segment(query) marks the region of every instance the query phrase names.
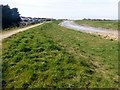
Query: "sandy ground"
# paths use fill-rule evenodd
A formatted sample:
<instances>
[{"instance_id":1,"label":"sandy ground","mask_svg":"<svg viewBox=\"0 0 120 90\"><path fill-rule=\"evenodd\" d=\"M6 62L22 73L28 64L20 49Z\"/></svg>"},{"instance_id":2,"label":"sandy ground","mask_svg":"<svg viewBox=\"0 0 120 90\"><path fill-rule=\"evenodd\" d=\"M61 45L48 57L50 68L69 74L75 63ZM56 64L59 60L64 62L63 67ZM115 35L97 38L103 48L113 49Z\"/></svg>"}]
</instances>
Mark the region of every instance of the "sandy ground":
<instances>
[{"instance_id":1,"label":"sandy ground","mask_svg":"<svg viewBox=\"0 0 120 90\"><path fill-rule=\"evenodd\" d=\"M87 33L95 34L107 39L112 39L110 40L114 39L112 40L118 40L118 31L114 32L107 32L109 33L103 32L105 33L101 32L103 33L93 32L89 32Z\"/></svg>"},{"instance_id":2,"label":"sandy ground","mask_svg":"<svg viewBox=\"0 0 120 90\"><path fill-rule=\"evenodd\" d=\"M83 31L83 30L80 32L84 32L97 35L107 39L112 39L110 40L114 39L112 40L118 40L118 36L119 38L118 33L119 35L118 30L109 30L108 28L108 32L97 32L87 31ZM69 22L73 25L80 25L75 23L76 22L71 21ZM62 24L61 26L63 26ZM66 27L65 25L64 27ZM69 28L68 26L67 28ZM86 27L86 26L85 25L85 27ZM87 25L87 27L88 27L88 26ZM80 30L79 29L79 31L80 31Z\"/></svg>"},{"instance_id":3,"label":"sandy ground","mask_svg":"<svg viewBox=\"0 0 120 90\"><path fill-rule=\"evenodd\" d=\"M0 33L0 41L3 40L3 39L8 37L19 32L21 32L29 29L43 24L44 23L41 23L37 24L23 28L15 30L3 32L4 33Z\"/></svg>"}]
</instances>

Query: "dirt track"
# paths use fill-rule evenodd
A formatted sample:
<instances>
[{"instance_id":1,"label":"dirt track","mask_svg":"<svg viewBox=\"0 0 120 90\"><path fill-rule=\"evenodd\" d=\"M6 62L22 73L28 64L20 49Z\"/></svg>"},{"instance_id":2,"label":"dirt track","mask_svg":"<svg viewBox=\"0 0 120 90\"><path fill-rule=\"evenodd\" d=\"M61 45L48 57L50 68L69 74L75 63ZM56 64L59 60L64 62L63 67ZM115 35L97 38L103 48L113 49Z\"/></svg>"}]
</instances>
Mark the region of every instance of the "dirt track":
<instances>
[{"instance_id":1,"label":"dirt track","mask_svg":"<svg viewBox=\"0 0 120 90\"><path fill-rule=\"evenodd\" d=\"M15 30L9 31L4 32L0 34L0 41L3 40L3 39L8 37L19 32L21 32L29 29L43 24L44 23L41 23L37 24L23 28Z\"/></svg>"}]
</instances>

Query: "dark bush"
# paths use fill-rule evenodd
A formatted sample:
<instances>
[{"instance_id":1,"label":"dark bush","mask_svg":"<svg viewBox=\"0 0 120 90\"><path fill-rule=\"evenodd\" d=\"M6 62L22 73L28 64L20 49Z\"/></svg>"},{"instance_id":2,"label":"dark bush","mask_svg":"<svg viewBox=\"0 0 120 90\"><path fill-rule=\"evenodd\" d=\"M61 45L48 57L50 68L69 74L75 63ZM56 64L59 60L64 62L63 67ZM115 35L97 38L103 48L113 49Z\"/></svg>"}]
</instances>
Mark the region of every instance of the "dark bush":
<instances>
[{"instance_id":1,"label":"dark bush","mask_svg":"<svg viewBox=\"0 0 120 90\"><path fill-rule=\"evenodd\" d=\"M9 9L11 8L7 5L1 5L2 9L2 28L4 29L9 27L16 26L18 27L20 23L21 20L20 15L17 8L15 8Z\"/></svg>"}]
</instances>

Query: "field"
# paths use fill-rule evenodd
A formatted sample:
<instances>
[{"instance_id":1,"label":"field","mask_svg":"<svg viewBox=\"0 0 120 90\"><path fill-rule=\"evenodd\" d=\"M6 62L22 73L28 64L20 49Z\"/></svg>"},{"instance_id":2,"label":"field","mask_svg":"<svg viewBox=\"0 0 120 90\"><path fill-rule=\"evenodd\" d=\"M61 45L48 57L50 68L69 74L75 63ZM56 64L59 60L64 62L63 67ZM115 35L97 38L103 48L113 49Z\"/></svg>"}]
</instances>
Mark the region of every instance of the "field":
<instances>
[{"instance_id":1,"label":"field","mask_svg":"<svg viewBox=\"0 0 120 90\"><path fill-rule=\"evenodd\" d=\"M76 20L75 22L82 25L93 26L91 27L103 28L107 29L118 30L118 22L116 21L97 21L83 20Z\"/></svg>"},{"instance_id":2,"label":"field","mask_svg":"<svg viewBox=\"0 0 120 90\"><path fill-rule=\"evenodd\" d=\"M3 88L57 88L59 87L70 88L74 87L75 88L117 88L118 86L118 45L117 41L110 40L104 39L98 36L89 34L58 26L59 21L55 21L50 23L46 23L42 25L28 30L24 32L21 32L8 38L4 40L3 41L3 51L2 56L3 60L2 67L3 78L2 82L3 84Z\"/></svg>"}]
</instances>

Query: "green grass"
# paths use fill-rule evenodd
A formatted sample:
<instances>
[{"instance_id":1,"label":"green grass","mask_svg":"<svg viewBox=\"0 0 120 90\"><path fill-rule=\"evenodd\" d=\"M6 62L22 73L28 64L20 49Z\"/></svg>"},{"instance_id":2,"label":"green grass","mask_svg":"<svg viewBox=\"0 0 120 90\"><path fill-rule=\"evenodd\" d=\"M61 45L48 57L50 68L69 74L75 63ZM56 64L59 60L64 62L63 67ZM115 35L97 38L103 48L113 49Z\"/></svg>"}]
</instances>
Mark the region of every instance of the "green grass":
<instances>
[{"instance_id":1,"label":"green grass","mask_svg":"<svg viewBox=\"0 0 120 90\"><path fill-rule=\"evenodd\" d=\"M2 79L3 84L3 88L54 88L58 87L69 88L75 87L74 88L80 87L78 88L117 88L118 86L118 45L117 41L103 39L103 38L97 36L84 33L65 28L57 25L60 21L53 21L55 22L47 23L42 25L28 30L24 32L21 32L16 35L14 35L4 40L3 41L3 51L2 56L3 60L2 64L3 68L2 73L3 81Z\"/></svg>"},{"instance_id":2,"label":"green grass","mask_svg":"<svg viewBox=\"0 0 120 90\"><path fill-rule=\"evenodd\" d=\"M117 30L118 30L118 22L116 21L97 21L83 20L76 20L75 22L79 24L84 25L95 27L108 29Z\"/></svg>"}]
</instances>

